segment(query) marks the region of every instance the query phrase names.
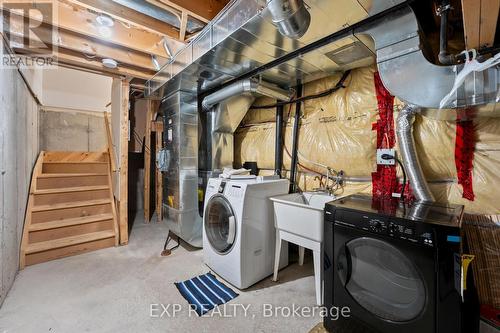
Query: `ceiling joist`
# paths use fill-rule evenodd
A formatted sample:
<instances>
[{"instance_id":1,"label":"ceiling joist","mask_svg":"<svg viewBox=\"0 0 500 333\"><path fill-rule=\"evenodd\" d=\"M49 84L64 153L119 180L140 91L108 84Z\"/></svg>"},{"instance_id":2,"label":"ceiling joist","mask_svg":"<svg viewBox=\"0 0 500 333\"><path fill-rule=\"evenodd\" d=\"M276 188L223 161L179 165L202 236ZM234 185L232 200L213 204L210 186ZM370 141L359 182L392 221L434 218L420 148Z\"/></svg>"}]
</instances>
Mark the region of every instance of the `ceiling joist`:
<instances>
[{"instance_id":1,"label":"ceiling joist","mask_svg":"<svg viewBox=\"0 0 500 333\"><path fill-rule=\"evenodd\" d=\"M163 47L163 41L165 36L160 34L151 32L131 25L127 25L116 22L113 27L106 29L99 25L96 20L98 14L90 12L86 8L75 6L63 1L59 1L57 7L57 15L54 21L46 21L45 23L67 31L87 36L101 41L110 45L115 45L161 57L167 57L166 51ZM29 16L31 19L36 20L38 18Z\"/></svg>"},{"instance_id":2,"label":"ceiling joist","mask_svg":"<svg viewBox=\"0 0 500 333\"><path fill-rule=\"evenodd\" d=\"M129 50L114 46L94 40L82 35L73 33L66 30L60 29L54 32L56 36L52 35L52 27L44 24L38 28L38 37L40 41L47 45L53 45L56 49L60 48L80 53L81 57L85 59L94 58L100 59L107 58L111 58L117 61L121 65L125 65L143 68L147 71L152 71L157 70L153 64L151 55L145 53ZM10 36L22 39L24 35L23 28L24 23L22 17L17 15L12 15L10 22ZM157 57L158 63L162 66L167 62L167 58ZM30 41L33 43L39 41Z\"/></svg>"},{"instance_id":3,"label":"ceiling joist","mask_svg":"<svg viewBox=\"0 0 500 333\"><path fill-rule=\"evenodd\" d=\"M148 11L155 7L136 7L133 3L129 6L127 1L97 0L52 0L55 6L56 17L47 20L38 28L36 36L30 36L31 40L26 41L24 25L27 24L22 15L33 20L39 19L30 11L18 12L18 16L14 15L6 16L5 7L3 19L10 17L10 35L17 39L17 51L21 54L28 54L27 45L37 42L55 46L54 51L59 64L105 73L109 75L117 75L143 79L150 79L157 70L158 66L163 66L169 58L164 45L165 40L173 55L185 45L185 39L191 35L193 28L197 31L213 18L230 0L195 0L191 1L171 0L144 0L156 6L161 13ZM110 69L102 65L103 58L114 59L118 64L118 68ZM113 20L107 24L97 22L97 18L104 15ZM18 0L29 2L30 0Z\"/></svg>"},{"instance_id":4,"label":"ceiling joist","mask_svg":"<svg viewBox=\"0 0 500 333\"><path fill-rule=\"evenodd\" d=\"M115 19L141 28L148 31L165 35L175 39L179 38L179 31L176 27L146 15L130 9L115 2L108 0L66 0L71 3L88 9L98 13L106 14Z\"/></svg>"},{"instance_id":5,"label":"ceiling joist","mask_svg":"<svg viewBox=\"0 0 500 333\"><path fill-rule=\"evenodd\" d=\"M192 0L188 1L184 0L156 0L163 3L168 6L170 6L183 12L187 12L189 16L196 18L201 21L206 23L213 19L225 6L230 0Z\"/></svg>"}]
</instances>

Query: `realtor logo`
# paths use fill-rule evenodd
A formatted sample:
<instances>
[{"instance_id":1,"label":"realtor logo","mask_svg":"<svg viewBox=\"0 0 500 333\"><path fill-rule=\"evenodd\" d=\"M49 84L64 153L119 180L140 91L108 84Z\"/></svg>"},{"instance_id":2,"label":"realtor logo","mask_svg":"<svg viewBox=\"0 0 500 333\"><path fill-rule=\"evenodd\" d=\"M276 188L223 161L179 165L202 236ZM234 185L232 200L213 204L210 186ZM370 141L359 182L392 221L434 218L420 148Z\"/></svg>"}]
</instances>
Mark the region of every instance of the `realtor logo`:
<instances>
[{"instance_id":1,"label":"realtor logo","mask_svg":"<svg viewBox=\"0 0 500 333\"><path fill-rule=\"evenodd\" d=\"M56 37L55 10L56 2L45 0L26 1L18 0L0 0L0 8L2 13L1 30L3 37L4 49L2 53L2 65L6 66L19 65L27 66L34 65L51 65L54 60L52 57L55 52L55 35Z\"/></svg>"}]
</instances>

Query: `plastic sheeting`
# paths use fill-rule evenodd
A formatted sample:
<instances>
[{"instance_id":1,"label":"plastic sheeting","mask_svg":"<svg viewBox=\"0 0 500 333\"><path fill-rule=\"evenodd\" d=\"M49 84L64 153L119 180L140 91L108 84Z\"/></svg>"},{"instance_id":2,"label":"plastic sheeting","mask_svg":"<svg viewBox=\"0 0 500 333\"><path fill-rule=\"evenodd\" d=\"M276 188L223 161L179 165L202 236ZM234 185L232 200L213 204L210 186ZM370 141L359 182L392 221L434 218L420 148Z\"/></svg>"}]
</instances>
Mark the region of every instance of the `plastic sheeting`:
<instances>
[{"instance_id":1,"label":"plastic sheeting","mask_svg":"<svg viewBox=\"0 0 500 333\"><path fill-rule=\"evenodd\" d=\"M299 167L300 172L299 184L302 189L309 190L319 187L319 180L314 172L325 174L325 169L307 161L311 161L328 166L338 171L343 170L347 177L359 177L369 179L371 174L376 168L376 132L372 130L372 125L377 119L377 104L373 76L375 68L370 67L353 70L345 84L346 87L329 96L304 102L299 138L299 161L305 168ZM454 154L456 125L452 122L441 121L419 116L416 119L414 132L418 152L425 175L431 183L431 189L438 201L464 204L468 212L483 214L499 214L500 174L497 170L500 166L500 118L477 118L474 122L477 132L477 141L474 162L473 181L476 198L473 202L462 198L462 188L458 185ZM250 109L235 135L235 164L240 165L246 161L257 161L261 169L274 170L275 109ZM284 169L290 169L290 158L286 150L291 153L294 106L285 109L285 140ZM333 87L340 78L339 74L307 84L303 95L318 93ZM348 182L340 195L359 192L371 193L371 183ZM267 97L256 101L254 105L265 105L275 102ZM395 100L395 113L401 108L402 102Z\"/></svg>"}]
</instances>

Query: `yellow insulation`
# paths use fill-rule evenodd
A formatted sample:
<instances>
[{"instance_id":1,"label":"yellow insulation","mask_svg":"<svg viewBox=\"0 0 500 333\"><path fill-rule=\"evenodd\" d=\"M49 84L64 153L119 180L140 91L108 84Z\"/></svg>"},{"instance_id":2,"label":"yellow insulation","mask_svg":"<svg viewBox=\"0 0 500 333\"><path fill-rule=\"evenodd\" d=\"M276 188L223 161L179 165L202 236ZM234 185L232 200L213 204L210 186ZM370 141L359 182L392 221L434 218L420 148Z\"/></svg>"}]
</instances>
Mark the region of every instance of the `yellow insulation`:
<instances>
[{"instance_id":1,"label":"yellow insulation","mask_svg":"<svg viewBox=\"0 0 500 333\"><path fill-rule=\"evenodd\" d=\"M373 75L376 69L372 67L353 70L345 83L346 87L329 96L304 102L299 137L299 162L308 169L324 174L325 169L308 162L310 161L329 166L337 171L343 170L348 177L371 177L371 173L376 170L376 132L372 130L372 125L377 119L377 101L375 93ZM500 189L500 118L478 118L474 121L477 129L477 141L473 174L475 201L462 200L462 190L457 181L454 152L455 148L455 123L436 120L421 116L417 116L414 129L414 134L419 156L425 175L431 183L431 189L438 201L464 204L469 212L484 214L500 214L500 206L498 202ZM275 109L250 109L235 135L235 163L240 165L247 161L257 161L260 168L271 172L274 168ZM321 92L333 87L340 78L339 74L304 85L304 96ZM300 173L298 182L305 191L319 187L319 181L313 172L300 168ZM294 106L285 108L285 146L291 154ZM359 192L371 193L371 182L363 183L348 182L340 194L347 194ZM273 104L274 100L267 98L260 98L254 105ZM290 159L285 148L284 157L284 168L290 170ZM397 118L397 111L403 104L396 99L394 117Z\"/></svg>"}]
</instances>

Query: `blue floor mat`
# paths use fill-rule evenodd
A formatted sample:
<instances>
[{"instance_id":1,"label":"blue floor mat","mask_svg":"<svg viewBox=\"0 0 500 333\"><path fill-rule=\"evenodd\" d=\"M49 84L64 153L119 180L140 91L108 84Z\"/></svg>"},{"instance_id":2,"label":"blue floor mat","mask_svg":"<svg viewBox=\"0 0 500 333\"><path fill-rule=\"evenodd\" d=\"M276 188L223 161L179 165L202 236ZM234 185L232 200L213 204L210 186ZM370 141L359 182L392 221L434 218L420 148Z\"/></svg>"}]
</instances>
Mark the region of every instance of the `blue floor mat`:
<instances>
[{"instance_id":1,"label":"blue floor mat","mask_svg":"<svg viewBox=\"0 0 500 333\"><path fill-rule=\"evenodd\" d=\"M181 294L189 303L192 309L194 309L199 316L202 316L219 305L225 304L238 296L239 295L216 279L215 275L208 273L185 281L183 282L175 283L175 285Z\"/></svg>"}]
</instances>

